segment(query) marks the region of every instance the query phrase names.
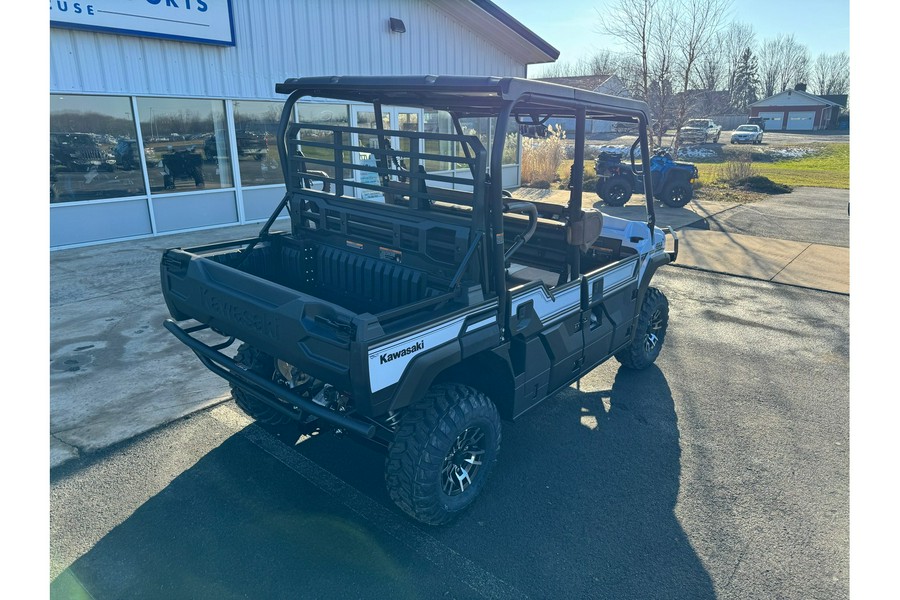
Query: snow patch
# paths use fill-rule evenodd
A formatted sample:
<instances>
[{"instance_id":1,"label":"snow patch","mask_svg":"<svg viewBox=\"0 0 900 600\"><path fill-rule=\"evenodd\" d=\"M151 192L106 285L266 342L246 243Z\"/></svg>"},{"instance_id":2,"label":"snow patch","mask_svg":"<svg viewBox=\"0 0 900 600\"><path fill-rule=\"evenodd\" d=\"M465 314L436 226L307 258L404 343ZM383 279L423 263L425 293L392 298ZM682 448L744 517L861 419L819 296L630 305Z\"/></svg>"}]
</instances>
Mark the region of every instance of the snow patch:
<instances>
[{"instance_id":1,"label":"snow patch","mask_svg":"<svg viewBox=\"0 0 900 600\"><path fill-rule=\"evenodd\" d=\"M682 147L679 151L679 158L713 158L719 155L715 150L707 148L701 147L687 146L689 147Z\"/></svg>"},{"instance_id":2,"label":"snow patch","mask_svg":"<svg viewBox=\"0 0 900 600\"><path fill-rule=\"evenodd\" d=\"M813 155L818 153L818 149L807 147L786 147L784 148L770 148L764 151L764 153L784 158L802 158L808 156Z\"/></svg>"}]
</instances>

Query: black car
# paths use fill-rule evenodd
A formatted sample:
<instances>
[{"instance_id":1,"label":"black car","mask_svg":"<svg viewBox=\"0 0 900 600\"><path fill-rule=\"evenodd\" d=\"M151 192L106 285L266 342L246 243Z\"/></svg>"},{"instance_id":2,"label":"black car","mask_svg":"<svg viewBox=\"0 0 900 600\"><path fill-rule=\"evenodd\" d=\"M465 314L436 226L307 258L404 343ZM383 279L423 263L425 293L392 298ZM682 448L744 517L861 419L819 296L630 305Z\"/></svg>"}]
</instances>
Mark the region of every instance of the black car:
<instances>
[{"instance_id":1,"label":"black car","mask_svg":"<svg viewBox=\"0 0 900 600\"><path fill-rule=\"evenodd\" d=\"M238 156L242 158L248 157L258 161L264 160L268 153L268 138L267 134L243 130L236 131L236 137ZM204 153L207 161L212 161L217 160L219 154L217 137L213 135L206 140L204 147Z\"/></svg>"},{"instance_id":2,"label":"black car","mask_svg":"<svg viewBox=\"0 0 900 600\"><path fill-rule=\"evenodd\" d=\"M107 168L112 161L103 151L92 135L85 133L50 133L50 154L51 168L56 170L65 171L84 172L94 169Z\"/></svg>"},{"instance_id":3,"label":"black car","mask_svg":"<svg viewBox=\"0 0 900 600\"><path fill-rule=\"evenodd\" d=\"M765 131L766 119L759 117L749 117L746 124L757 125L761 130Z\"/></svg>"}]
</instances>

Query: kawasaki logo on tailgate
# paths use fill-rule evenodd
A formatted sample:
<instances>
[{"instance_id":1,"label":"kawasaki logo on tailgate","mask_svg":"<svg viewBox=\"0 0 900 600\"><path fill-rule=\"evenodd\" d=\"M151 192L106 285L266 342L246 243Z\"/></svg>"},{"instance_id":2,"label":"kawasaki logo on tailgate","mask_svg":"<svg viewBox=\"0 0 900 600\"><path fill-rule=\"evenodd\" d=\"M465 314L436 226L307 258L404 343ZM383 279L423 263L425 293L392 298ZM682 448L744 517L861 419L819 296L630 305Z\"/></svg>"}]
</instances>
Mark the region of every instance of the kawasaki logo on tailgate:
<instances>
[{"instance_id":1,"label":"kawasaki logo on tailgate","mask_svg":"<svg viewBox=\"0 0 900 600\"><path fill-rule=\"evenodd\" d=\"M413 345L394 352L380 354L380 364L384 364L424 349L424 341L420 341Z\"/></svg>"}]
</instances>

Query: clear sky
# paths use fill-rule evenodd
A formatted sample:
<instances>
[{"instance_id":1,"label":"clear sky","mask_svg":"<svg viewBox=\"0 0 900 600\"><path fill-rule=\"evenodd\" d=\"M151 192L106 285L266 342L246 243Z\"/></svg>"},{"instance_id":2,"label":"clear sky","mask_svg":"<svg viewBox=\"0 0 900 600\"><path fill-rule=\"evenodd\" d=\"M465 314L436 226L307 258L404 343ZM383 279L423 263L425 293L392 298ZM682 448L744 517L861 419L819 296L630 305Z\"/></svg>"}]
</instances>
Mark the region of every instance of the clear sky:
<instances>
[{"instance_id":1,"label":"clear sky","mask_svg":"<svg viewBox=\"0 0 900 600\"><path fill-rule=\"evenodd\" d=\"M821 52L833 53L850 50L849 0L733 0L730 20L751 24L755 29L758 42L782 34L794 34L797 41L807 46L813 59ZM499 6L560 51L559 62L573 63L583 56L602 48L616 49L616 40L605 37L596 32L599 11L615 5L615 0L492 0ZM530 70L541 68L533 65Z\"/></svg>"}]
</instances>

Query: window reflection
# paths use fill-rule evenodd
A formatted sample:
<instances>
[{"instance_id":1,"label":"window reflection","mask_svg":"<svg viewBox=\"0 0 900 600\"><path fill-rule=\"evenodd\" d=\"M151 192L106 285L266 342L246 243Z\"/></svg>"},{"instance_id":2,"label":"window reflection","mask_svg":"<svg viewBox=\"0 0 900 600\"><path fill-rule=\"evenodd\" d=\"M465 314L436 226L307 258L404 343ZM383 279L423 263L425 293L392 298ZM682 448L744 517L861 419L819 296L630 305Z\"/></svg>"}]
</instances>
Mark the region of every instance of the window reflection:
<instances>
[{"instance_id":1,"label":"window reflection","mask_svg":"<svg viewBox=\"0 0 900 600\"><path fill-rule=\"evenodd\" d=\"M241 181L242 186L280 184L284 182L277 146L277 134L283 103L260 101L234 101L234 109L235 133Z\"/></svg>"},{"instance_id":2,"label":"window reflection","mask_svg":"<svg viewBox=\"0 0 900 600\"><path fill-rule=\"evenodd\" d=\"M344 104L297 103L299 121L303 123L318 124L349 127L349 106ZM301 142L308 141L312 142L323 141L333 144L332 134L326 131L304 128L299 131L303 154L307 157L335 162L336 158L333 148L323 148L310 145L303 146ZM325 171L329 177L334 177L335 171L331 165L310 164L309 169ZM374 127L375 119L372 111L369 123L358 125L362 127ZM368 146L370 140L363 141L363 137L374 140L376 136L368 136L360 135L361 145ZM343 162L352 163L350 152L343 152ZM349 134L343 134L342 143L349 146L351 141Z\"/></svg>"},{"instance_id":3,"label":"window reflection","mask_svg":"<svg viewBox=\"0 0 900 600\"><path fill-rule=\"evenodd\" d=\"M454 129L452 123L450 115L446 111L425 110L423 115L424 131L430 133L454 133ZM452 155L454 143L448 140L443 140L425 139L425 153L429 154ZM442 171L447 171L451 169L450 162L429 159L424 161L424 166L427 172Z\"/></svg>"},{"instance_id":4,"label":"window reflection","mask_svg":"<svg viewBox=\"0 0 900 600\"><path fill-rule=\"evenodd\" d=\"M54 203L141 195L145 193L143 175L139 158L131 101L128 97L50 95L50 202Z\"/></svg>"},{"instance_id":5,"label":"window reflection","mask_svg":"<svg viewBox=\"0 0 900 600\"><path fill-rule=\"evenodd\" d=\"M208 188L224 188L232 186L230 155L230 147L223 100L212 100L161 98L137 98L151 193L167 193Z\"/></svg>"}]
</instances>

